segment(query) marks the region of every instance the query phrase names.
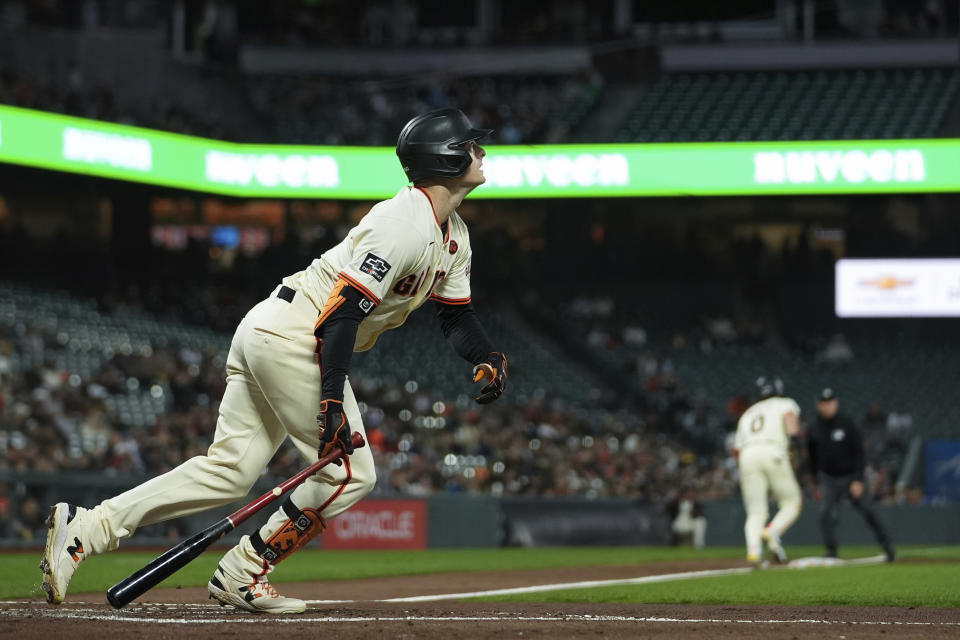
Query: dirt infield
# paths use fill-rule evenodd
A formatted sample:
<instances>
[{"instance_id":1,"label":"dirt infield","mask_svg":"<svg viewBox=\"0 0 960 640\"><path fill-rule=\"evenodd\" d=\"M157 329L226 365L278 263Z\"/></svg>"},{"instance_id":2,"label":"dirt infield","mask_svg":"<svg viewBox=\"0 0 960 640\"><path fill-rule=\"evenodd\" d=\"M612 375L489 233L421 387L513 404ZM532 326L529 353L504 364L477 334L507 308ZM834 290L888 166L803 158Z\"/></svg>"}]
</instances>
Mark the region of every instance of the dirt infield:
<instances>
[{"instance_id":1,"label":"dirt infield","mask_svg":"<svg viewBox=\"0 0 960 640\"><path fill-rule=\"evenodd\" d=\"M665 563L638 567L611 567L431 575L317 583L281 584L283 593L309 600L307 612L301 616L273 617L246 614L207 600L206 589L191 588L155 590L119 612L106 605L103 593L70 595L66 604L55 608L38 599L0 603L0 638L35 640L128 637L149 639L230 638L253 632L257 638L287 632L325 638L624 638L675 638L682 635L709 638L792 638L818 636L826 638L960 637L960 610L948 609L665 605L487 603L452 600L429 602L383 602L383 599L467 592L589 580L600 580L736 567L736 562Z\"/></svg>"}]
</instances>

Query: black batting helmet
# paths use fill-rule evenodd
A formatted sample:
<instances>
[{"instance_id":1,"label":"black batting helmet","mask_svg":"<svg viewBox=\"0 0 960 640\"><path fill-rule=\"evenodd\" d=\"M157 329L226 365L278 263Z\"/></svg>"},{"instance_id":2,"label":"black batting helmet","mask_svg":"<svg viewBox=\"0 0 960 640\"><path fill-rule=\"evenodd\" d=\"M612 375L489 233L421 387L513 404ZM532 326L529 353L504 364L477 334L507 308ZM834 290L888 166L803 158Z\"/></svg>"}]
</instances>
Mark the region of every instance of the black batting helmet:
<instances>
[{"instance_id":1,"label":"black batting helmet","mask_svg":"<svg viewBox=\"0 0 960 640\"><path fill-rule=\"evenodd\" d=\"M461 146L467 142L479 139L491 133L492 129L482 129L474 128L465 114L458 109L447 108L429 112L415 117L408 122L400 133L396 147L397 155L409 180L415 182L430 177L454 178L464 174L472 161L470 153Z\"/></svg>"},{"instance_id":2,"label":"black batting helmet","mask_svg":"<svg viewBox=\"0 0 960 640\"><path fill-rule=\"evenodd\" d=\"M760 399L764 399L775 396L782 396L784 393L784 383L780 378L774 377L760 376L755 383Z\"/></svg>"}]
</instances>

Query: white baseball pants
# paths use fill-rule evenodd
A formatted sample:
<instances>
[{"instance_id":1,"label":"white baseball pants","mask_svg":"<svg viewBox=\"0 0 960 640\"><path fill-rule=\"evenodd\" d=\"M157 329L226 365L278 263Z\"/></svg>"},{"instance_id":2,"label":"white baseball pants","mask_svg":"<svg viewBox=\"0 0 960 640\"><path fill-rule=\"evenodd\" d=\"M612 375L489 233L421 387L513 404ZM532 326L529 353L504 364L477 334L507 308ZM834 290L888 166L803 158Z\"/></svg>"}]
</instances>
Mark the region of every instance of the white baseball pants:
<instances>
[{"instance_id":1,"label":"white baseball pants","mask_svg":"<svg viewBox=\"0 0 960 640\"><path fill-rule=\"evenodd\" d=\"M748 555L760 557L762 550L762 532L769 515L768 501L771 490L778 505L778 511L768 525L771 530L781 537L799 516L801 505L801 492L786 452L776 447L765 444L753 444L739 453L740 484L743 502L747 514L744 530Z\"/></svg>"},{"instance_id":2,"label":"white baseball pants","mask_svg":"<svg viewBox=\"0 0 960 640\"><path fill-rule=\"evenodd\" d=\"M318 438L316 417L321 399L321 375L313 330L319 310L299 292L289 302L276 296L276 292L252 308L238 326L227 359L227 384L220 406L214 441L205 456L194 457L172 470L104 502L95 509L102 519L103 539L92 541L94 553L116 548L119 538L129 537L140 526L164 521L239 500L249 491L287 435L309 462L317 458ZM369 447L356 449L343 466L329 465L289 494L296 507L317 509L326 520L336 516L370 493L375 483L374 461ZM365 435L357 402L348 381L344 390L344 410L352 430ZM260 531L265 539L288 518L279 508ZM259 559L250 558L252 569L260 567ZM246 535L238 547L250 546ZM236 548L228 556L242 550Z\"/></svg>"}]
</instances>

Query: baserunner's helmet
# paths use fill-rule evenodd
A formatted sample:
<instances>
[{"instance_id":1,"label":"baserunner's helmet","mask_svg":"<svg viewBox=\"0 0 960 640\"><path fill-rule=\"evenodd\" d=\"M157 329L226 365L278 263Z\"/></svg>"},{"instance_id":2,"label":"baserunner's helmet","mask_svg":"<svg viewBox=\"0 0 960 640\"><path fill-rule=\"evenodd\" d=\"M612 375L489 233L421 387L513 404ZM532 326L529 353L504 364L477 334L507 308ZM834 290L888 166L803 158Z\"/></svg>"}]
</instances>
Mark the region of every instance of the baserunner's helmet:
<instances>
[{"instance_id":1,"label":"baserunner's helmet","mask_svg":"<svg viewBox=\"0 0 960 640\"><path fill-rule=\"evenodd\" d=\"M758 378L755 383L759 397L763 399L771 397L784 395L784 383L780 378L763 376Z\"/></svg>"}]
</instances>

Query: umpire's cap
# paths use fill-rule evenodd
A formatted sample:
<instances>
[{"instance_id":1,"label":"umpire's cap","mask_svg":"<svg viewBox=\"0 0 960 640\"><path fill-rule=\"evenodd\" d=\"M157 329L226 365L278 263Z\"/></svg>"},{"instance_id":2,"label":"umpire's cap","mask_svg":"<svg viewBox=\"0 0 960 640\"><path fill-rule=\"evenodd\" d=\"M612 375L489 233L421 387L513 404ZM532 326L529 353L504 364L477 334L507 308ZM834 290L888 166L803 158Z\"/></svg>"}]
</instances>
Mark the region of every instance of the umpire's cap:
<instances>
[{"instance_id":1,"label":"umpire's cap","mask_svg":"<svg viewBox=\"0 0 960 640\"><path fill-rule=\"evenodd\" d=\"M838 397L834 389L829 387L822 389L817 400L820 402L824 402L836 399Z\"/></svg>"},{"instance_id":2,"label":"umpire's cap","mask_svg":"<svg viewBox=\"0 0 960 640\"><path fill-rule=\"evenodd\" d=\"M413 118L405 125L398 138L396 149L397 155L409 180L415 182L430 177L454 178L464 174L472 161L470 154L462 145L467 142L479 139L491 133L491 129L474 128L465 114L457 108L446 108L429 112Z\"/></svg>"},{"instance_id":3,"label":"umpire's cap","mask_svg":"<svg viewBox=\"0 0 960 640\"><path fill-rule=\"evenodd\" d=\"M755 382L758 394L762 400L771 397L784 395L784 384L781 378L769 376L760 376Z\"/></svg>"}]
</instances>

